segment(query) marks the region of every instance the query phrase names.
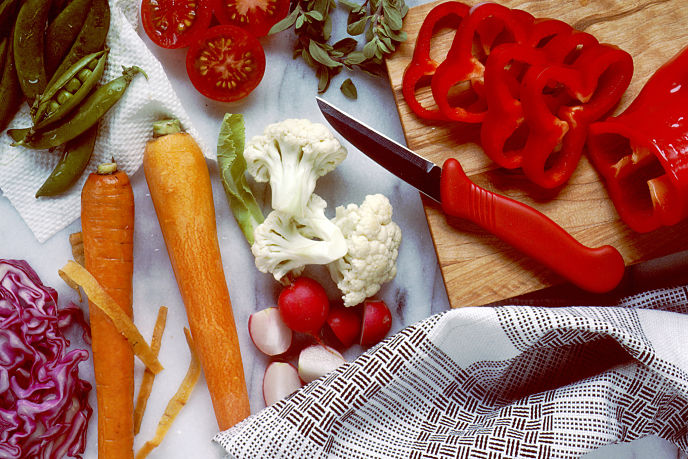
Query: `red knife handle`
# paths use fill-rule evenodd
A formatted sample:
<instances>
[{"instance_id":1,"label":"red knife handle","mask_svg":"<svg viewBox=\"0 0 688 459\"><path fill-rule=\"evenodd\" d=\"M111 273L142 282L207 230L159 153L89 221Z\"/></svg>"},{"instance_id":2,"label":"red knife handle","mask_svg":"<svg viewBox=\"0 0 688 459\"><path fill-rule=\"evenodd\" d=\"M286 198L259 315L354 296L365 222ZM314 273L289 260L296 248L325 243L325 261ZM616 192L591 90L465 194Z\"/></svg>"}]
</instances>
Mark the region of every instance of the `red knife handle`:
<instances>
[{"instance_id":1,"label":"red knife handle","mask_svg":"<svg viewBox=\"0 0 688 459\"><path fill-rule=\"evenodd\" d=\"M624 274L625 266L622 256L614 247L608 245L597 248L591 248L581 244L560 226L539 211L524 204L481 188L467 177L458 161L452 158L447 160L443 166L440 187L442 207L446 214L470 220L511 245L525 254L537 260L581 288L591 292L600 293L609 291L617 286Z\"/></svg>"}]
</instances>

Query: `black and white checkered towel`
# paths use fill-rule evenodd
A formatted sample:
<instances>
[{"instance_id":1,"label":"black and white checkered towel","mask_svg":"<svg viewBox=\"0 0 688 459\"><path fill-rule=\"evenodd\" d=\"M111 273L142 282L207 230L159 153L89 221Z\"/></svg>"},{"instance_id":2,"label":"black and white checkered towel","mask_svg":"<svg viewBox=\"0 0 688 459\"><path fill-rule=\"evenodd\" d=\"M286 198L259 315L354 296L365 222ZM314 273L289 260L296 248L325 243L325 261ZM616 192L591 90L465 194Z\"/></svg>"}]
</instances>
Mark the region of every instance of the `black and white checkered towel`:
<instances>
[{"instance_id":1,"label":"black and white checkered towel","mask_svg":"<svg viewBox=\"0 0 688 459\"><path fill-rule=\"evenodd\" d=\"M579 306L557 307L509 306L464 308L440 313L403 330L346 365L215 437L232 458L502 458L572 458L610 443L627 441L653 434L672 442L685 452L688 448L688 288L659 289L627 298L609 306Z\"/></svg>"}]
</instances>

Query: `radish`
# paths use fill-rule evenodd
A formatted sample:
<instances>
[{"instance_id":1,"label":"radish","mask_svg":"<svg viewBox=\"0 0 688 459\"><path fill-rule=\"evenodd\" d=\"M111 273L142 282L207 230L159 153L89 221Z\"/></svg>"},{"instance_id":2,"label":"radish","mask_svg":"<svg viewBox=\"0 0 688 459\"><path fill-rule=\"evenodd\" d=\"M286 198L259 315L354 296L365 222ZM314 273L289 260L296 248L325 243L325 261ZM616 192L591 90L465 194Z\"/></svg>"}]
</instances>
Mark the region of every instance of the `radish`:
<instances>
[{"instance_id":1,"label":"radish","mask_svg":"<svg viewBox=\"0 0 688 459\"><path fill-rule=\"evenodd\" d=\"M342 355L334 349L326 345L318 344L303 349L299 355L298 364L298 373L302 380L307 383L327 374L346 362Z\"/></svg>"},{"instance_id":2,"label":"radish","mask_svg":"<svg viewBox=\"0 0 688 459\"><path fill-rule=\"evenodd\" d=\"M315 280L305 277L299 277L290 285L282 290L278 299L278 309L285 324L294 331L313 335L317 335L324 324L329 312L329 301L325 289Z\"/></svg>"},{"instance_id":3,"label":"radish","mask_svg":"<svg viewBox=\"0 0 688 459\"><path fill-rule=\"evenodd\" d=\"M354 308L344 307L338 307L330 310L327 320L327 324L337 338L345 347L349 347L355 343L359 338L361 333L361 319L360 315Z\"/></svg>"},{"instance_id":4,"label":"radish","mask_svg":"<svg viewBox=\"0 0 688 459\"><path fill-rule=\"evenodd\" d=\"M249 317L248 326L250 336L255 346L262 352L267 355L272 356L282 354L288 350L292 341L292 331L283 321L277 308L271 307L254 313Z\"/></svg>"},{"instance_id":5,"label":"radish","mask_svg":"<svg viewBox=\"0 0 688 459\"><path fill-rule=\"evenodd\" d=\"M382 301L366 300L363 307L363 320L361 333L359 343L363 346L371 346L376 344L384 338L391 329L392 319L391 313L386 304Z\"/></svg>"},{"instance_id":6,"label":"radish","mask_svg":"<svg viewBox=\"0 0 688 459\"><path fill-rule=\"evenodd\" d=\"M302 385L297 369L292 364L285 362L276 362L269 363L266 369L263 380L263 395L266 407L286 397L299 389Z\"/></svg>"}]
</instances>

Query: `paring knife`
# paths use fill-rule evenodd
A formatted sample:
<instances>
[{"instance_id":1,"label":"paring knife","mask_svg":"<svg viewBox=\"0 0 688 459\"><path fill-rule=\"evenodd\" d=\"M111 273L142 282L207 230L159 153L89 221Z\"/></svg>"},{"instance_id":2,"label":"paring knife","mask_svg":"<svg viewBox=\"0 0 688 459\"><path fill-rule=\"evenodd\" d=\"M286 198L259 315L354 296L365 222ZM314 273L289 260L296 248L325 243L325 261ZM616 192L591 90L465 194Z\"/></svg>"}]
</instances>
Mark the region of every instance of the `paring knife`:
<instances>
[{"instance_id":1,"label":"paring knife","mask_svg":"<svg viewBox=\"0 0 688 459\"><path fill-rule=\"evenodd\" d=\"M318 105L325 118L348 141L379 164L429 197L440 203L445 214L470 220L527 255L537 260L582 289L597 293L608 292L618 285L624 274L625 266L622 256L614 247L607 245L597 248L590 248L580 243L561 227L536 209L509 198L484 189L475 184L467 177L458 161L453 158L447 159L441 168L321 99L317 98Z\"/></svg>"}]
</instances>

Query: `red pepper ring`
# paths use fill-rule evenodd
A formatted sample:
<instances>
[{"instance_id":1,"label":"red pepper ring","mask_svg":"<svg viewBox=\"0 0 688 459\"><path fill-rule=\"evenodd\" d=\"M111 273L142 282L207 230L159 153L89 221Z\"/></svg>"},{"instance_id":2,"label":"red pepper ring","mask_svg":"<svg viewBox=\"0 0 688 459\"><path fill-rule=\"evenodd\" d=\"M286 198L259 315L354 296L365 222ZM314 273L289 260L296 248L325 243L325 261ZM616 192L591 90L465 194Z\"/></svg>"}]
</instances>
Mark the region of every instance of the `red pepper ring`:
<instances>
[{"instance_id":1,"label":"red pepper ring","mask_svg":"<svg viewBox=\"0 0 688 459\"><path fill-rule=\"evenodd\" d=\"M593 164L605 180L611 198L622 220L634 231L643 233L675 224L688 217L688 124L686 108L688 104L688 48L685 48L660 68L647 82L638 96L624 112L603 122L590 124L588 143L589 156Z\"/></svg>"},{"instance_id":2,"label":"red pepper ring","mask_svg":"<svg viewBox=\"0 0 688 459\"><path fill-rule=\"evenodd\" d=\"M437 108L431 109L424 107L417 98L416 90L423 80L433 76L439 64L430 57L430 44L436 28L439 22L457 18L459 25L468 14L470 9L467 5L460 2L451 1L439 4L428 13L422 24L417 37L412 60L405 70L402 81L402 93L405 100L413 112L419 117L432 120L444 120L448 119Z\"/></svg>"},{"instance_id":3,"label":"red pepper ring","mask_svg":"<svg viewBox=\"0 0 688 459\"><path fill-rule=\"evenodd\" d=\"M520 98L521 82L518 78L522 69L528 68L533 65L545 65L547 61L544 53L529 46L513 43L501 45L492 51L488 59L485 70L485 84L487 103L489 108L481 127L481 145L486 155L501 167L512 169L520 167L523 162L525 143L528 133L528 123L526 123ZM516 74L513 69L519 69Z\"/></svg>"},{"instance_id":4,"label":"red pepper ring","mask_svg":"<svg viewBox=\"0 0 688 459\"><path fill-rule=\"evenodd\" d=\"M630 82L633 71L632 58L628 53L606 45L596 45L585 50L574 66L560 66L532 67L524 77L522 98L525 117L530 127L529 136L525 147L528 154L523 158L522 168L526 176L535 183L545 188L555 188L568 180L577 166L585 143L589 124L608 114L619 101ZM551 88L560 92L549 95L545 93Z\"/></svg>"},{"instance_id":5,"label":"red pepper ring","mask_svg":"<svg viewBox=\"0 0 688 459\"><path fill-rule=\"evenodd\" d=\"M482 35L487 36L488 31L493 28L488 40L490 49L483 49L484 54L489 54L491 48L506 42L524 42L527 38L529 25L522 14L514 15L510 9L494 3L485 3L472 8L470 13L462 22L458 29L446 58L437 68L431 82L433 96L441 112L450 120L472 123L481 123L488 108L474 102L484 98L483 91L484 63L488 56L474 56L474 40L480 28ZM468 87L459 89L463 103L452 105L455 100L452 92L462 83L466 83ZM472 110L471 105L479 107L478 111Z\"/></svg>"}]
</instances>

